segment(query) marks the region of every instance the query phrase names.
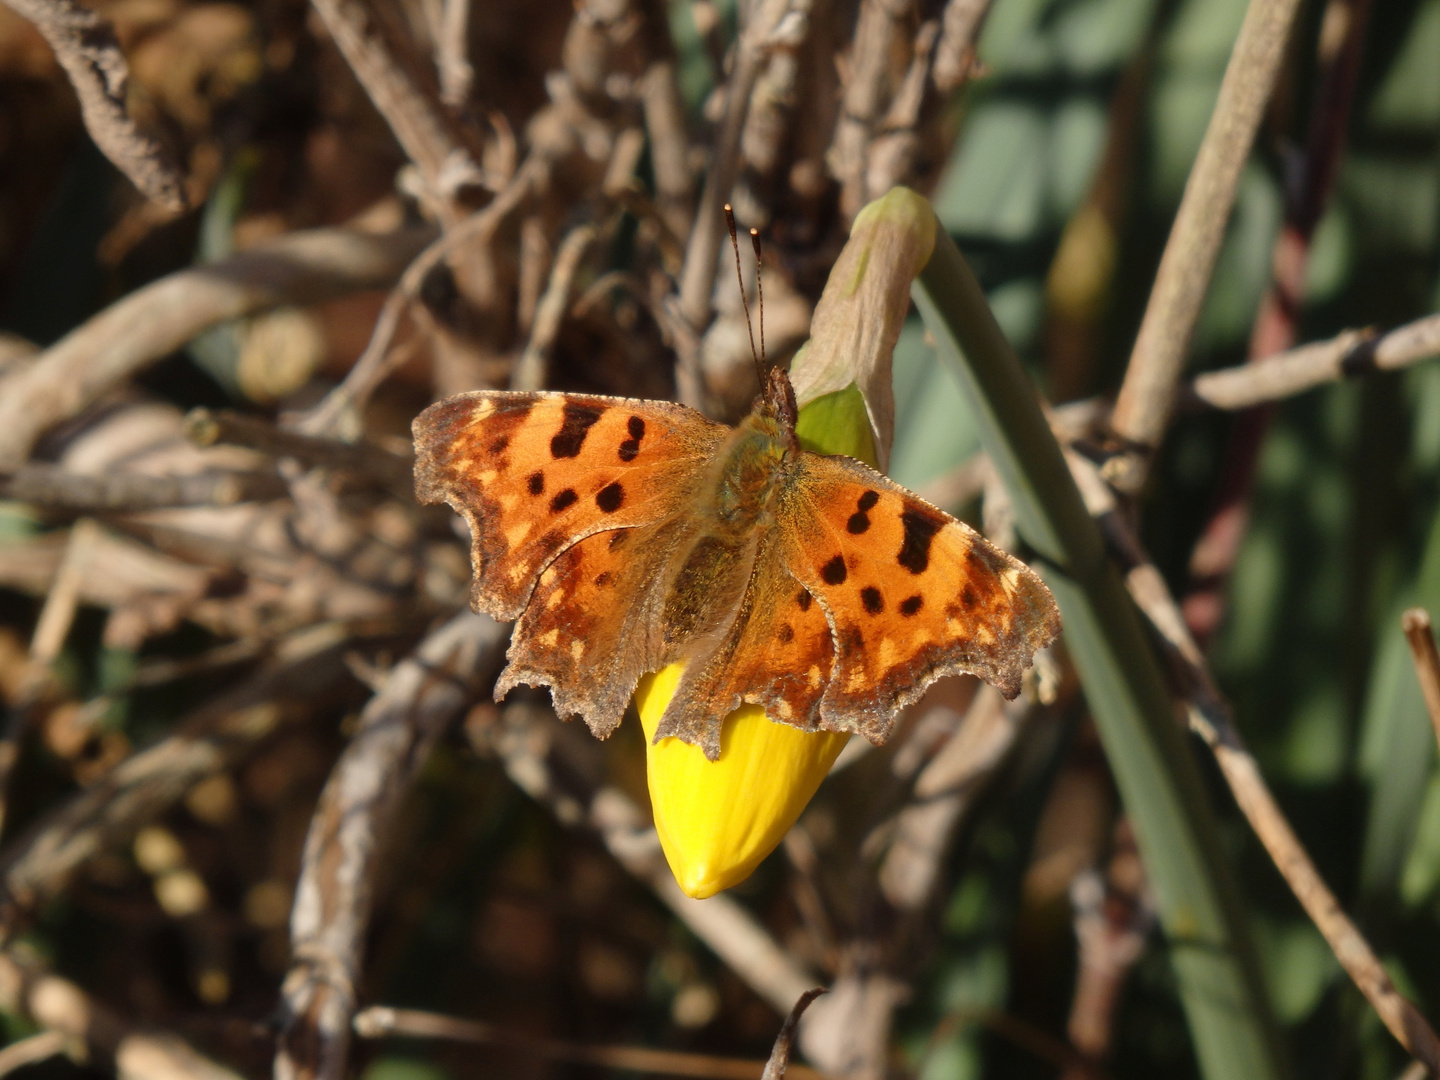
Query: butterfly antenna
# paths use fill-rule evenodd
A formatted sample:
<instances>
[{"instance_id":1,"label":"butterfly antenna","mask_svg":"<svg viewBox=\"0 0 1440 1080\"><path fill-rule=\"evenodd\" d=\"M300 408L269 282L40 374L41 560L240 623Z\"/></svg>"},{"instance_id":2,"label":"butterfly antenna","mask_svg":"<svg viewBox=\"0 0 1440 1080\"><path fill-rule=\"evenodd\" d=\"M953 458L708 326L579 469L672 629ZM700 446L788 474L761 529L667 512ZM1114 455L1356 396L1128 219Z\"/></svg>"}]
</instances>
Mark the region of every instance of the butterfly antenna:
<instances>
[{"instance_id":1,"label":"butterfly antenna","mask_svg":"<svg viewBox=\"0 0 1440 1080\"><path fill-rule=\"evenodd\" d=\"M726 203L723 208L733 249L740 294L747 324L752 354L762 386L765 381L765 371L756 349L754 329L751 320L746 289L744 283L741 268L736 224L731 204Z\"/></svg>"},{"instance_id":2,"label":"butterfly antenna","mask_svg":"<svg viewBox=\"0 0 1440 1080\"><path fill-rule=\"evenodd\" d=\"M762 271L763 267L762 250L758 229L753 227L749 231L756 262L758 321L760 352L760 362L762 370L768 370L765 345L764 330Z\"/></svg>"}]
</instances>

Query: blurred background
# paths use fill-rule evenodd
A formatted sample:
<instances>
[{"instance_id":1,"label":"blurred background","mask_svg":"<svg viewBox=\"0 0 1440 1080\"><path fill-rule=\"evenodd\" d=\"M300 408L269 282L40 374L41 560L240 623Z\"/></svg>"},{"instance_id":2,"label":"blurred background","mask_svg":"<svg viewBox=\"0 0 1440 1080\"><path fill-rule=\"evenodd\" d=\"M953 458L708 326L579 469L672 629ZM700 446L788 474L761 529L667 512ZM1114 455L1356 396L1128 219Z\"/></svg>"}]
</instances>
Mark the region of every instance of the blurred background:
<instances>
[{"instance_id":1,"label":"blurred background","mask_svg":"<svg viewBox=\"0 0 1440 1080\"><path fill-rule=\"evenodd\" d=\"M482 0L459 22L440 0L374 0L369 12L449 124L472 169L447 189L398 140L336 44L335 22L296 0L108 0L97 5L131 64L130 113L182 163L192 210L168 214L145 202L88 139L71 85L33 24L0 7L0 381L104 309L165 276L339 225L385 239L389 269L229 322L147 357L42 436L0 500L0 681L9 720L0 857L8 935L0 957L0 1024L21 1052L0 1063L36 1080L113 1072L116 1038L89 1029L52 1045L32 1041L57 1025L16 987L49 971L71 982L121 1030L166 1031L243 1077L271 1070L302 850L322 788L386 674L463 601L470 570L447 516L405 500L409 420L436 396L478 386L533 385L670 398L700 371L712 413L734 417L754 390L733 274L717 269L699 293L706 317L689 343L674 311L692 218L743 61L736 0ZM793 351L857 207L898 181L923 190L981 279L999 322L1051 404L1069 404L1082 442L1118 383L1243 14L1242 0L994 0L992 5L815 0L794 6L765 48L734 166L736 214L767 242L767 333ZM884 750L847 752L789 841L728 898L795 966L823 983L865 971L875 1032L862 1074L934 1079L1199 1075L1167 956L1101 744L1062 665L1034 703L1003 713L962 679L935 687ZM1440 363L1325 386L1250 414L1182 407L1139 505L1140 526L1292 824L1403 990L1432 1018L1440 1008L1440 773L1398 614L1414 602L1440 609ZM545 714L546 695L499 708L475 687L384 821L355 999L495 1023L512 1044L357 1038L347 1068L371 1080L594 1076L626 1071L545 1058L537 1045L639 1046L764 1059L782 1019L774 994L744 975L574 808L615 793L646 823L643 741L633 718L605 745ZM1440 0L1311 0L1303 5L1235 206L1192 349L1192 375L1358 328L1396 326L1440 310ZM1203 752L1202 761L1294 1076L1379 1079L1407 1064L1268 861ZM894 477L1013 545L957 384L912 318L897 349ZM318 437L357 440L400 470L273 441L351 372L400 273L434 232L507 197L531 162L543 171L516 206L408 285L387 382ZM238 477L243 492L117 503L17 485L43 465L91 476ZM260 425L197 443L183 416L198 406ZM1085 947L1111 966L1100 988L1082 978ZM947 786L925 770L948 761L962 777ZM900 841L928 842L917 869Z\"/></svg>"}]
</instances>

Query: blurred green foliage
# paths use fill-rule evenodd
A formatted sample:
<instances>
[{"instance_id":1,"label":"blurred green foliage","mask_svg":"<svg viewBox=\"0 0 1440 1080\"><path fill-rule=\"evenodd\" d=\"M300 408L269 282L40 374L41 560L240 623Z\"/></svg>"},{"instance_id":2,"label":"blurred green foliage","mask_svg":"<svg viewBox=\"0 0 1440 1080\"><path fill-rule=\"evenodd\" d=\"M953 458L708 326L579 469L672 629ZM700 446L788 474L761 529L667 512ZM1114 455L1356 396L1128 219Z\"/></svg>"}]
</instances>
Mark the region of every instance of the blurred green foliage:
<instances>
[{"instance_id":1,"label":"blurred green foliage","mask_svg":"<svg viewBox=\"0 0 1440 1080\"><path fill-rule=\"evenodd\" d=\"M1320 390L1285 403L1276 413L1261 453L1248 534L1227 593L1229 613L1212 647L1214 666L1271 783L1326 877L1428 1015L1440 1006L1440 784L1435 747L1397 617L1409 603L1440 609L1440 367L1431 365ZM937 211L981 276L1003 329L1043 385L1054 376L1054 344L1047 336L1046 277L1067 224L1092 194L1099 169L1118 170L1128 193L1116 216L1120 265L1099 326L1085 389L1100 393L1117 387L1160 250L1205 126L1244 6L1243 0L1089 0L1050 2L998 2L986 28L980 53L992 72L965 96L956 148L935 197ZM1321 338L1355 325L1396 325L1440 308L1440 79L1440 1L1424 0L1373 9L1347 155L1311 248L1299 341ZM1404 1066L1401 1053L1364 1005L1216 782L1277 1014L1290 1028L1296 1075L1387 1076ZM967 987L969 1006L1022 1007L1006 986L1021 955L1000 912L1016 898L1005 883L1015 864L986 864L982 844L994 819L976 829L944 928L948 942L964 924L966 948L943 947L932 962L930 993L912 1007L906 1045L923 1077L1046 1075L1032 1057L1020 1066L974 1015L940 1045L929 1039L948 987ZM1320 12L1304 13L1283 88L1248 166L1192 350L1194 371L1242 362L1285 211L1285 184L1305 138ZM1178 596L1189 591L1188 557L1223 476L1230 418L1195 414L1179 418L1143 509L1146 540ZM968 416L916 325L897 349L897 477L914 486L941 473L978 445ZM1186 1069L1183 1020L1169 997L1167 1039L1140 1020L1173 993L1165 965L1146 962L1126 995L1115 1075ZM1105 157L1118 123L1117 92L1127 78L1140 80L1144 105L1115 162Z\"/></svg>"}]
</instances>

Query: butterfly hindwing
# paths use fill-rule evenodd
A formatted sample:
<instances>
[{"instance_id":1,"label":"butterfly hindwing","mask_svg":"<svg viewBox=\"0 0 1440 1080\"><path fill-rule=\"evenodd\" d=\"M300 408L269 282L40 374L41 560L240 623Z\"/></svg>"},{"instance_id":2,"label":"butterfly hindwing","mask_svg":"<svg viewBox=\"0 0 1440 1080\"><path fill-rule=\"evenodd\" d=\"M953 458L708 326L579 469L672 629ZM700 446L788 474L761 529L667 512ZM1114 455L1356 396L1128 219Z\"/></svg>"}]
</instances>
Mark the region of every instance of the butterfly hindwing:
<instances>
[{"instance_id":1,"label":"butterfly hindwing","mask_svg":"<svg viewBox=\"0 0 1440 1080\"><path fill-rule=\"evenodd\" d=\"M727 429L676 403L570 394L478 391L449 399L427 408L414 422L417 497L423 502L447 502L468 521L472 538L473 606L505 621L520 616L540 574L563 551L595 532L653 524L671 515L694 492L698 479Z\"/></svg>"},{"instance_id":2,"label":"butterfly hindwing","mask_svg":"<svg viewBox=\"0 0 1440 1080\"><path fill-rule=\"evenodd\" d=\"M658 612L663 607L666 578L656 572L685 531L683 523L669 520L655 525L592 534L567 549L543 570L516 627L507 656L509 663L496 683L495 696L498 701L515 685L549 686L557 713L563 717L582 715L595 735L606 738L620 722L640 676L666 663L666 646Z\"/></svg>"},{"instance_id":3,"label":"butterfly hindwing","mask_svg":"<svg viewBox=\"0 0 1440 1080\"><path fill-rule=\"evenodd\" d=\"M812 594L791 575L776 554L781 535L774 531L759 550L746 594L729 632L709 653L693 658L658 728L657 737L676 735L703 748L712 760L720 753L721 720L741 704L759 704L772 719L813 731L820 727L819 705L835 663L834 641L825 613Z\"/></svg>"},{"instance_id":4,"label":"butterfly hindwing","mask_svg":"<svg viewBox=\"0 0 1440 1080\"><path fill-rule=\"evenodd\" d=\"M787 569L819 600L831 625L837 659L819 708L826 729L857 732L879 742L887 736L897 711L943 674L975 673L1012 698L1019 692L1022 673L1059 630L1059 614L1047 589L1033 570L993 546L972 529L857 461L806 453L779 519Z\"/></svg>"}]
</instances>

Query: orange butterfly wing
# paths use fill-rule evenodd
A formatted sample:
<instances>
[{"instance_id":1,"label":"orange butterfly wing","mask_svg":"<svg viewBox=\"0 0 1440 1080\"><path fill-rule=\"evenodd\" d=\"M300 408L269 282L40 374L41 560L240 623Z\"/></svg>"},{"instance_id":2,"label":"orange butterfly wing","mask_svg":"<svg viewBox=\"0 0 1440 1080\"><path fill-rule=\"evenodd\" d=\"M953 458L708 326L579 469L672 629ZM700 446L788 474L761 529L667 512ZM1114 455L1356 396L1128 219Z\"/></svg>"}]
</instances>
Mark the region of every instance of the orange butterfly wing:
<instances>
[{"instance_id":1,"label":"orange butterfly wing","mask_svg":"<svg viewBox=\"0 0 1440 1080\"><path fill-rule=\"evenodd\" d=\"M542 571L565 549L595 532L653 524L673 514L693 491L705 466L727 429L676 403L567 394L479 391L454 397L427 408L414 422L417 497L423 502L447 502L466 519L472 535L473 606L505 621L520 615Z\"/></svg>"},{"instance_id":2,"label":"orange butterfly wing","mask_svg":"<svg viewBox=\"0 0 1440 1080\"><path fill-rule=\"evenodd\" d=\"M728 429L679 404L570 394L481 391L432 405L414 423L417 497L423 502L447 502L468 521L472 539L472 606L502 620L519 619L496 691L497 700L516 684L549 685L561 716L580 714L601 738L619 724L638 677L664 663L658 612L669 553L684 533L685 509L701 483L703 471Z\"/></svg>"},{"instance_id":3,"label":"orange butterfly wing","mask_svg":"<svg viewBox=\"0 0 1440 1080\"><path fill-rule=\"evenodd\" d=\"M778 521L786 569L818 599L832 628L837 660L818 707L825 729L858 732L877 742L887 737L897 711L919 697L928 685L945 674L974 673L1014 698L1036 651L1050 643L1060 630L1060 614L1047 588L1032 569L992 545L972 529L857 461L805 453Z\"/></svg>"}]
</instances>

